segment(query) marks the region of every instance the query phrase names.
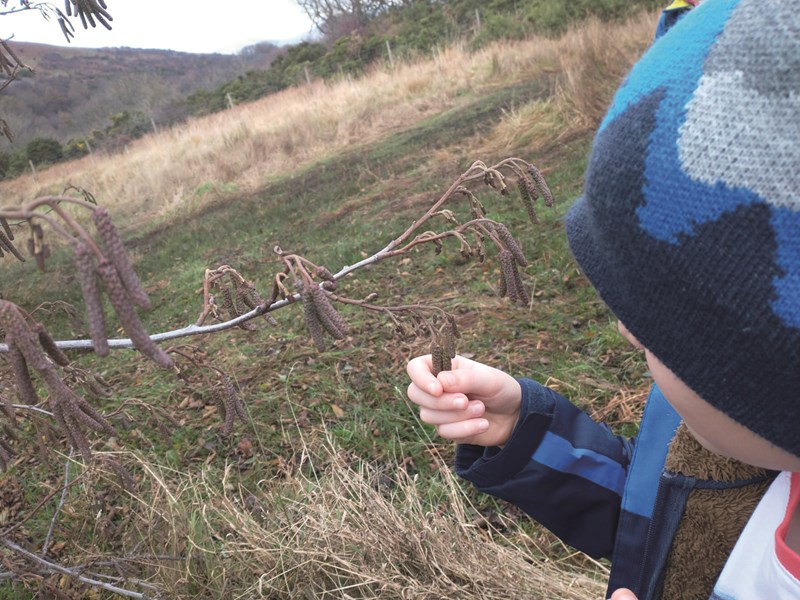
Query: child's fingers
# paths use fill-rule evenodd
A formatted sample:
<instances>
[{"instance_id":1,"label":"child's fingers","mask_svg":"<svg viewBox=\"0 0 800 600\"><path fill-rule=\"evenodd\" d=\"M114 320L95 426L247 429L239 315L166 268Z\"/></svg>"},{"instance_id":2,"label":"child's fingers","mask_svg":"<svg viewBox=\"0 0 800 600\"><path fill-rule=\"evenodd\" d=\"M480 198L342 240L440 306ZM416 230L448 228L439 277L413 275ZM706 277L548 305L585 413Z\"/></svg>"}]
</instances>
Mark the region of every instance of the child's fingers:
<instances>
[{"instance_id":1,"label":"child's fingers","mask_svg":"<svg viewBox=\"0 0 800 600\"><path fill-rule=\"evenodd\" d=\"M441 425L473 419L483 416L485 409L483 403L477 401L470 402L468 407L464 410L457 411L445 410L434 410L427 408L420 408L420 419L425 423L432 425Z\"/></svg>"},{"instance_id":2,"label":"child's fingers","mask_svg":"<svg viewBox=\"0 0 800 600\"><path fill-rule=\"evenodd\" d=\"M413 383L420 389L434 396L439 396L443 393L442 385L432 373L432 366L431 355L423 355L410 360L407 366L407 372Z\"/></svg>"},{"instance_id":3,"label":"child's fingers","mask_svg":"<svg viewBox=\"0 0 800 600\"><path fill-rule=\"evenodd\" d=\"M505 374L498 370L458 356L453 361L454 368L449 371L444 371L438 374L437 378L444 391L454 392L459 391L469 395L490 396L496 393L501 384Z\"/></svg>"},{"instance_id":4,"label":"child's fingers","mask_svg":"<svg viewBox=\"0 0 800 600\"><path fill-rule=\"evenodd\" d=\"M480 418L439 425L436 428L438 433L441 437L455 441L473 438L486 432L489 427L489 423L486 419Z\"/></svg>"},{"instance_id":5,"label":"child's fingers","mask_svg":"<svg viewBox=\"0 0 800 600\"><path fill-rule=\"evenodd\" d=\"M436 396L430 394L424 390L419 388L416 383L411 383L408 388L407 393L408 398L415 404L419 406L434 410L443 411L460 411L466 409L468 401L467 397L460 393L450 394L443 394Z\"/></svg>"}]
</instances>

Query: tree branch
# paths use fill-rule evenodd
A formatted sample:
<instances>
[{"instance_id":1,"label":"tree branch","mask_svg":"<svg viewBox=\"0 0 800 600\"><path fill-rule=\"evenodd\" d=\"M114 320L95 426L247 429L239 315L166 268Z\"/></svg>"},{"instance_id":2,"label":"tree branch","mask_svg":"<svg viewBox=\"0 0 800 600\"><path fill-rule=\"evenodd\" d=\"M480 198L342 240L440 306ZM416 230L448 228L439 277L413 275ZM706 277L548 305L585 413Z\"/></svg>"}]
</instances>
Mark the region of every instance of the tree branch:
<instances>
[{"instance_id":1,"label":"tree branch","mask_svg":"<svg viewBox=\"0 0 800 600\"><path fill-rule=\"evenodd\" d=\"M476 161L463 173L450 186L419 219L414 221L404 232L376 253L354 264L345 266L333 275L334 279L338 280L361 268L402 253L398 248L436 214L444 204L468 182L486 178L488 175L499 174L500 169L507 168L517 173L532 166L520 158L510 157L490 167L481 161ZM149 336L154 343L185 337L214 333L232 328L257 317L284 307L301 299L300 293L296 293L281 300L260 306L227 321L210 325L201 325L203 317L197 322L178 329L154 334ZM93 210L97 207L89 202L68 196L48 196L33 200L22 209L29 212L42 205L53 207L62 202L68 202ZM93 344L90 339L56 341L56 347L63 349L93 349ZM108 339L108 348L126 349L135 348L131 338ZM4 211L0 208L0 216L20 217L20 211ZM8 352L8 344L0 344L0 353Z\"/></svg>"}]
</instances>

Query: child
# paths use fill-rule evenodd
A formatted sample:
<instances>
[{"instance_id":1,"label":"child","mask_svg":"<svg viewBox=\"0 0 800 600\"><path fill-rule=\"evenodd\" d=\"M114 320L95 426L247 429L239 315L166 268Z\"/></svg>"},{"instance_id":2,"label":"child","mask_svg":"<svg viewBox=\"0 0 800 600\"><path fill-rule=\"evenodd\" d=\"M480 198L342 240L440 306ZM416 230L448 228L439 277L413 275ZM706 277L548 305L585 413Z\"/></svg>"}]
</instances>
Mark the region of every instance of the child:
<instances>
[{"instance_id":1,"label":"child","mask_svg":"<svg viewBox=\"0 0 800 600\"><path fill-rule=\"evenodd\" d=\"M655 38L657 39L665 33L687 13L699 4L699 0L674 0L661 14L656 30Z\"/></svg>"},{"instance_id":2,"label":"child","mask_svg":"<svg viewBox=\"0 0 800 600\"><path fill-rule=\"evenodd\" d=\"M621 333L644 352L654 383L636 440L625 440L593 421L559 394L537 383L461 357L454 358L452 370L432 376L429 356L417 357L408 364L410 400L419 406L420 417L443 437L458 442L455 471L484 491L515 503L570 544L594 557L612 558L609 588L616 598L750 600L800 598L800 35L800 0L706 0L653 45L620 87L595 139L582 195L565 218L571 251L598 292L619 319Z\"/></svg>"}]
</instances>

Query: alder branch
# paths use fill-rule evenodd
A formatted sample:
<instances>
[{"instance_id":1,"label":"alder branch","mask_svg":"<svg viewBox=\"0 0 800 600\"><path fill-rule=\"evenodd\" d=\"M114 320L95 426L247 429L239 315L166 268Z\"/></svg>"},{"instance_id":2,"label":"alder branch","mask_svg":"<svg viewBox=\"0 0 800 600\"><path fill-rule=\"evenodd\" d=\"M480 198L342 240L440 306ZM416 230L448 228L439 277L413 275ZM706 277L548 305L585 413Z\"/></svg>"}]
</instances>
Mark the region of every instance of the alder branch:
<instances>
[{"instance_id":1,"label":"alder branch","mask_svg":"<svg viewBox=\"0 0 800 600\"><path fill-rule=\"evenodd\" d=\"M489 167L483 161L476 161L460 176L450 186L419 219L414 221L404 232L377 252L353 264L344 266L333 274L333 279L338 281L356 270L405 253L413 247L427 241L439 240L456 234L447 232L425 239L410 242L406 247L400 247L430 219L435 216L444 204L467 183L481 179L487 180L487 174L500 174L500 170L507 167L520 177L524 170L539 173L532 165L519 158L511 157ZM250 320L274 311L301 300L301 294L297 292L278 300L258 306L238 316L221 322L208 325L201 324L209 312L205 309L198 322L176 329L150 335L150 339L156 343L180 338L214 333L234 328ZM0 218L31 218L34 210L40 206L57 207L59 203L66 202L92 210L97 208L94 203L68 196L47 196L32 201L20 209L0 210ZM93 340L81 339L55 341L56 347L63 349L94 349ZM115 349L130 349L136 347L130 338L108 339L108 347ZM84 241L88 235L82 227L70 218L69 224ZM204 283L204 305L208 305L209 291ZM8 345L0 342L0 353L8 351ZM459 227L456 231L461 232L476 220ZM497 188L504 194L505 187ZM302 256L297 258L306 261ZM283 254L278 247L277 252Z\"/></svg>"}]
</instances>

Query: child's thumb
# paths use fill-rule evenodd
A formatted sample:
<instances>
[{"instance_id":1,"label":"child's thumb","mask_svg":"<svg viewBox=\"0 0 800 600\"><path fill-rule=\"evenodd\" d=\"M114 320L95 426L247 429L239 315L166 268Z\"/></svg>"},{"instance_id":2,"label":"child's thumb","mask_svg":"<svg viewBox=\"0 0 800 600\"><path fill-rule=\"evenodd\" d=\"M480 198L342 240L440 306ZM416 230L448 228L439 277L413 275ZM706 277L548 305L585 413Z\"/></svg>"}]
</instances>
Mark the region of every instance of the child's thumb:
<instances>
[{"instance_id":1,"label":"child's thumb","mask_svg":"<svg viewBox=\"0 0 800 600\"><path fill-rule=\"evenodd\" d=\"M440 372L437 377L445 392L449 392L469 394L479 392L483 382L478 378L475 369L467 368L456 368L452 370Z\"/></svg>"},{"instance_id":2,"label":"child's thumb","mask_svg":"<svg viewBox=\"0 0 800 600\"><path fill-rule=\"evenodd\" d=\"M628 589L624 588L620 588L614 592L610 598L610 600L637 600L636 596L633 592Z\"/></svg>"},{"instance_id":3,"label":"child's thumb","mask_svg":"<svg viewBox=\"0 0 800 600\"><path fill-rule=\"evenodd\" d=\"M436 376L442 387L444 391L453 391L458 385L458 377L455 372L451 371L442 371Z\"/></svg>"}]
</instances>

